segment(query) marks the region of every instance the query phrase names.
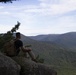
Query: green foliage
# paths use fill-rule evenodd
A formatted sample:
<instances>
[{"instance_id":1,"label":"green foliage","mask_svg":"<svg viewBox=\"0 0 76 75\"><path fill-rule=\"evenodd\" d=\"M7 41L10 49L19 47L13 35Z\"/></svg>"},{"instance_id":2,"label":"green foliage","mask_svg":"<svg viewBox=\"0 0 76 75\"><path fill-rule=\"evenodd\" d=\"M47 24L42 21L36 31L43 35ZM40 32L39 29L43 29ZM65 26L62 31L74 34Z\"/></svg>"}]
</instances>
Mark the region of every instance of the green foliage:
<instances>
[{"instance_id":1,"label":"green foliage","mask_svg":"<svg viewBox=\"0 0 76 75\"><path fill-rule=\"evenodd\" d=\"M76 75L76 52L73 52L73 49L71 52L67 47L67 49L53 43L42 42L33 40L29 39L26 43L26 41L28 38L27 39L25 35L26 40L25 38L24 44L28 44L32 44L32 48L36 55L38 55L37 58L37 59L44 58L45 61L44 64L48 64L52 66L50 67L52 67L56 70L58 74L56 75ZM30 40L30 43L28 41Z\"/></svg>"},{"instance_id":2,"label":"green foliage","mask_svg":"<svg viewBox=\"0 0 76 75\"><path fill-rule=\"evenodd\" d=\"M20 23L18 21L17 24L16 23L15 27L13 27L10 31L6 31L8 32L4 34L0 34L0 50L3 51L4 44L8 42L9 41L14 38L13 33L17 31L19 29Z\"/></svg>"},{"instance_id":3,"label":"green foliage","mask_svg":"<svg viewBox=\"0 0 76 75\"><path fill-rule=\"evenodd\" d=\"M18 31L20 24L18 21L16 26L15 24L15 28L14 26L11 30L11 34L12 33L16 32L17 29Z\"/></svg>"},{"instance_id":4,"label":"green foliage","mask_svg":"<svg viewBox=\"0 0 76 75\"><path fill-rule=\"evenodd\" d=\"M31 45L25 45L25 47L31 47Z\"/></svg>"},{"instance_id":5,"label":"green foliage","mask_svg":"<svg viewBox=\"0 0 76 75\"><path fill-rule=\"evenodd\" d=\"M38 55L37 54L36 60L41 63L44 63L44 59L42 58Z\"/></svg>"},{"instance_id":6,"label":"green foliage","mask_svg":"<svg viewBox=\"0 0 76 75\"><path fill-rule=\"evenodd\" d=\"M54 66L55 70L57 71L57 75L76 75L76 68L72 67L69 65L69 67L58 67Z\"/></svg>"},{"instance_id":7,"label":"green foliage","mask_svg":"<svg viewBox=\"0 0 76 75\"><path fill-rule=\"evenodd\" d=\"M15 0L0 0L0 2L4 2L5 3L9 2L12 3L12 1L17 1Z\"/></svg>"}]
</instances>

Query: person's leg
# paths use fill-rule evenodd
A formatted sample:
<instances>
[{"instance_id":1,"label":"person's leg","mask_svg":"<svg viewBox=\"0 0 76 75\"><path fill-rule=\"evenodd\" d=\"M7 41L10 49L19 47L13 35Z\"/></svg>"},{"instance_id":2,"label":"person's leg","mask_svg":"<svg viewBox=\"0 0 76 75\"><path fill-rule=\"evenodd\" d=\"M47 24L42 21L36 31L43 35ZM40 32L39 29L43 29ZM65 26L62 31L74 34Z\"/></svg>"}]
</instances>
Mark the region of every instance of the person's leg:
<instances>
[{"instance_id":1,"label":"person's leg","mask_svg":"<svg viewBox=\"0 0 76 75\"><path fill-rule=\"evenodd\" d=\"M35 55L32 51L31 48L25 48L25 52L27 52L33 61L37 62Z\"/></svg>"},{"instance_id":2,"label":"person's leg","mask_svg":"<svg viewBox=\"0 0 76 75\"><path fill-rule=\"evenodd\" d=\"M35 54L31 51L28 52L28 53L32 60L35 60L36 59Z\"/></svg>"}]
</instances>

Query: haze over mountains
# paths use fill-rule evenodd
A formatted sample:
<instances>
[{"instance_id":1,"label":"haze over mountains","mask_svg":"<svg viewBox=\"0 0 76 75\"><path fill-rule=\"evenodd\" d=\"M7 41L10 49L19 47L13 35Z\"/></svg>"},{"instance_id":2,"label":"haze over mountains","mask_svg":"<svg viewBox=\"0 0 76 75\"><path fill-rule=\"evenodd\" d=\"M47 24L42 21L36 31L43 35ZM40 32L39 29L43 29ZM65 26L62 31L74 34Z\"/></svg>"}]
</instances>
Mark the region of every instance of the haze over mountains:
<instances>
[{"instance_id":1,"label":"haze over mountains","mask_svg":"<svg viewBox=\"0 0 76 75\"><path fill-rule=\"evenodd\" d=\"M39 57L44 59L44 63L47 64L51 65L52 66L57 70L58 70L59 74L57 75L76 75L76 32L69 32L71 33L59 34L53 34L45 35L31 36L26 36L22 34L21 37L22 35L22 40L25 46L26 45L31 45L31 47L36 56L39 55Z\"/></svg>"},{"instance_id":2,"label":"haze over mountains","mask_svg":"<svg viewBox=\"0 0 76 75\"><path fill-rule=\"evenodd\" d=\"M44 35L32 36L28 36L30 37L22 35L22 39L25 45L32 45L32 48L36 55L41 55L39 56L45 59L45 63L56 65L63 65L68 63L73 65L73 67L76 63L76 51L75 53L76 49L75 51L76 45L76 32L69 32L71 33L59 34L54 34Z\"/></svg>"},{"instance_id":3,"label":"haze over mountains","mask_svg":"<svg viewBox=\"0 0 76 75\"><path fill-rule=\"evenodd\" d=\"M52 34L44 35L30 36L30 38L38 41L42 41L46 42L51 43L51 42L56 44L65 48L68 48L74 51L76 51L76 32L68 32L70 33L60 34Z\"/></svg>"},{"instance_id":4,"label":"haze over mountains","mask_svg":"<svg viewBox=\"0 0 76 75\"><path fill-rule=\"evenodd\" d=\"M51 34L45 35L47 34L43 35L31 36L27 37L29 36L26 37L29 38L30 41L28 42L26 38L25 40L27 43L25 44L31 44L32 46L32 48L36 55L38 55L42 58L44 58L46 64L50 64L51 65L57 70L58 70L58 72L59 74L57 75L76 75L76 32L68 32L70 33L60 34Z\"/></svg>"}]
</instances>

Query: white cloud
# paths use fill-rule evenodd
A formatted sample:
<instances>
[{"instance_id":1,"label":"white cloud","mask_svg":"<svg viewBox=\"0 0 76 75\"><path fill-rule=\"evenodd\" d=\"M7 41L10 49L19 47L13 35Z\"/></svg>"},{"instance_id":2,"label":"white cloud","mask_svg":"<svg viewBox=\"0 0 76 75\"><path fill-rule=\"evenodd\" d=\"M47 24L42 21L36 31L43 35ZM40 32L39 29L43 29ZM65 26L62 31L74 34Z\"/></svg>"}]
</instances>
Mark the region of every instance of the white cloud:
<instances>
[{"instance_id":1,"label":"white cloud","mask_svg":"<svg viewBox=\"0 0 76 75\"><path fill-rule=\"evenodd\" d=\"M0 6L0 10L4 8L3 6Z\"/></svg>"},{"instance_id":2,"label":"white cloud","mask_svg":"<svg viewBox=\"0 0 76 75\"><path fill-rule=\"evenodd\" d=\"M76 10L76 0L39 0L40 2L40 4L38 5L26 5L15 7L17 6L10 6L9 9L6 9L10 11L7 13L7 11L4 11L4 14L9 15L7 14L11 15L8 13L12 12L10 13L15 13L12 11L18 12L16 13L29 14L34 13L40 15L38 14L45 15L55 15L64 14L71 11ZM7 8L6 6L5 9ZM1 8L3 8L2 6Z\"/></svg>"},{"instance_id":3,"label":"white cloud","mask_svg":"<svg viewBox=\"0 0 76 75\"><path fill-rule=\"evenodd\" d=\"M76 10L76 0L39 0L40 2L40 4L38 5L32 5L28 6L30 5L26 6L25 7L25 13L37 13L43 15L55 15L64 14L71 11Z\"/></svg>"},{"instance_id":4,"label":"white cloud","mask_svg":"<svg viewBox=\"0 0 76 75\"><path fill-rule=\"evenodd\" d=\"M3 18L4 20L6 16L7 18L5 19L10 20L11 20L10 24L14 22L16 20L20 21L21 23L21 25L19 31L22 31L20 32L24 33L28 35L30 34L43 33L51 33L58 32L59 34L60 30L62 32L73 30L75 30L76 26L75 27L76 22L73 21L76 20L72 18L76 16L71 17L67 16L63 17L65 15L62 14L64 14L68 12L76 10L76 0L39 0L40 3L36 5L37 4L33 5L29 5L31 4L19 6L12 6L14 5L10 6L5 7L7 6L0 6L0 17L1 15L0 20L4 14L4 18ZM9 30L7 29L9 28L10 30L10 27L7 26L6 29L4 25L0 25L0 32L5 31ZM53 20L49 17L54 17L52 16L56 17L57 16L58 18ZM61 16L59 19L58 15L62 15L63 15L63 16ZM46 27L43 27L43 29L40 27L44 26ZM47 17L48 15L49 19ZM44 18L46 19L43 19Z\"/></svg>"},{"instance_id":5,"label":"white cloud","mask_svg":"<svg viewBox=\"0 0 76 75\"><path fill-rule=\"evenodd\" d=\"M38 0L41 2L40 5L42 7L44 8L42 9L47 8L45 10L48 8L51 15L54 15L63 14L70 11L76 10L76 0Z\"/></svg>"},{"instance_id":6,"label":"white cloud","mask_svg":"<svg viewBox=\"0 0 76 75\"><path fill-rule=\"evenodd\" d=\"M51 23L53 24L49 24L47 30L48 28L48 32L53 33L64 33L74 31L76 31L76 23L74 19L76 19L72 16L63 16L61 17L60 17L56 19Z\"/></svg>"},{"instance_id":7,"label":"white cloud","mask_svg":"<svg viewBox=\"0 0 76 75\"><path fill-rule=\"evenodd\" d=\"M10 12L4 11L6 12L0 12L0 15L10 15Z\"/></svg>"},{"instance_id":8,"label":"white cloud","mask_svg":"<svg viewBox=\"0 0 76 75\"><path fill-rule=\"evenodd\" d=\"M7 33L5 32L9 31L10 28L11 30L11 24L9 27L8 25L4 25L0 24L0 33Z\"/></svg>"}]
</instances>

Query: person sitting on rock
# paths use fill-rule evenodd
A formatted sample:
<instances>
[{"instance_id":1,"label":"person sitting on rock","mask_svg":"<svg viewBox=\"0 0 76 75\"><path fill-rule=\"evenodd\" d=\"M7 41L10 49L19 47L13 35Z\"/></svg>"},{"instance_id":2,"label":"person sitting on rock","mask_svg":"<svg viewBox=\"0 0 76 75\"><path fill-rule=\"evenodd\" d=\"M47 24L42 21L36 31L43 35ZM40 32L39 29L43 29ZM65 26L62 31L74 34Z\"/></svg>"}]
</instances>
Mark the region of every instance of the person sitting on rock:
<instances>
[{"instance_id":1,"label":"person sitting on rock","mask_svg":"<svg viewBox=\"0 0 76 75\"><path fill-rule=\"evenodd\" d=\"M34 54L31 49L31 48L24 47L23 44L23 42L19 39L21 39L21 35L20 32L17 32L16 34L16 38L14 44L16 48L16 55L18 55L20 51L21 50L26 53L27 52L33 61L37 62L36 59L35 55Z\"/></svg>"}]
</instances>

